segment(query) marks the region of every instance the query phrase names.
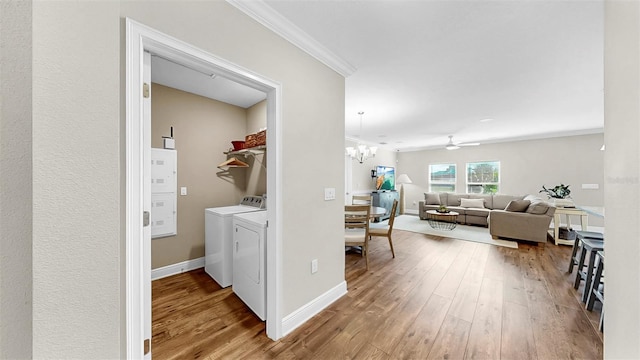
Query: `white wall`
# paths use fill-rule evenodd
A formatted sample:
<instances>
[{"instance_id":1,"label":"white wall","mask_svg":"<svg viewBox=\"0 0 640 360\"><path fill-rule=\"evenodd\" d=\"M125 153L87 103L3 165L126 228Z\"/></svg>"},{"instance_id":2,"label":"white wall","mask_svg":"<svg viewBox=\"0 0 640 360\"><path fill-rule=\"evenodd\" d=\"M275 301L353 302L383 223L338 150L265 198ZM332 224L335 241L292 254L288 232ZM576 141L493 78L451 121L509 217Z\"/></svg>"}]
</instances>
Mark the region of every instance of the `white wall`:
<instances>
[{"instance_id":1,"label":"white wall","mask_svg":"<svg viewBox=\"0 0 640 360\"><path fill-rule=\"evenodd\" d=\"M635 1L607 1L605 6L605 144L605 167L606 245L606 279L604 353L606 359L640 359L640 261L640 188L640 55L640 4Z\"/></svg>"},{"instance_id":2,"label":"white wall","mask_svg":"<svg viewBox=\"0 0 640 360\"><path fill-rule=\"evenodd\" d=\"M465 147L451 151L444 149L398 153L398 168L409 175L413 183L405 185L405 209L417 211L417 202L424 198L423 192L428 192L428 164L447 163L455 163L457 167L457 192L466 193L466 163L478 161L500 161L501 171L500 193L518 195L537 194L543 185L549 187L562 183L570 185L571 195L576 204L595 206L604 206L604 177L603 166L604 152L600 151L604 138L603 134L586 135L480 145L475 147ZM599 184L599 190L586 190L581 188L581 184ZM602 220L591 216L589 224L602 227Z\"/></svg>"},{"instance_id":3,"label":"white wall","mask_svg":"<svg viewBox=\"0 0 640 360\"><path fill-rule=\"evenodd\" d=\"M31 110L32 88L31 42L32 38L31 15L32 7L29 1L0 1L0 164L0 359L27 359L32 357L32 201L32 137L32 119Z\"/></svg>"},{"instance_id":4,"label":"white wall","mask_svg":"<svg viewBox=\"0 0 640 360\"><path fill-rule=\"evenodd\" d=\"M343 218L341 201L324 201L323 188L334 187L341 194L344 184L344 78L224 2L149 1L145 2L36 2L33 13L34 160L33 289L33 356L39 358L123 358L124 340L124 214L123 210L124 148L124 16L129 17L282 84L282 135L279 140L284 150L282 188L283 297L282 312L287 315L344 281ZM311 258L318 258L320 271L310 275Z\"/></svg>"}]
</instances>

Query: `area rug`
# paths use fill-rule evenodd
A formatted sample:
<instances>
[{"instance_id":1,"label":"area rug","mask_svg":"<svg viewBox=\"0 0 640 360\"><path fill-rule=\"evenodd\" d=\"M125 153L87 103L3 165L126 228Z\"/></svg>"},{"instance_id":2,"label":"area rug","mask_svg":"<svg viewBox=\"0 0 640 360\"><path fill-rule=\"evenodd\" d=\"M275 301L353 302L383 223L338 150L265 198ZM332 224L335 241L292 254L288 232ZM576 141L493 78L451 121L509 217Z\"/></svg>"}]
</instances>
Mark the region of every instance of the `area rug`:
<instances>
[{"instance_id":1,"label":"area rug","mask_svg":"<svg viewBox=\"0 0 640 360\"><path fill-rule=\"evenodd\" d=\"M408 215L400 215L395 218L394 225L394 229L402 230L419 233L463 240L482 243L512 248L518 248L518 243L514 241L500 239L494 240L489 233L488 228L475 226L457 225L455 229L448 231L432 229L427 220L421 220L418 216ZM384 220L383 224L387 224Z\"/></svg>"}]
</instances>

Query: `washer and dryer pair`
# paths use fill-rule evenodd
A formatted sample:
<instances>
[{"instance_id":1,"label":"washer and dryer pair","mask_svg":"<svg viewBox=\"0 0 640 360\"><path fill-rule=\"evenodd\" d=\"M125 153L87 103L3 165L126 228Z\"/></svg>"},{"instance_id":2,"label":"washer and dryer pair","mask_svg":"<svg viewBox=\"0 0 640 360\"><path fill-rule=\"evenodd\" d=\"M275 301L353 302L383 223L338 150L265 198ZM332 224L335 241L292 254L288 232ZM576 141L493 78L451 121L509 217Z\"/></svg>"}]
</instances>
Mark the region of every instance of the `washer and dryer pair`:
<instances>
[{"instance_id":1,"label":"washer and dryer pair","mask_svg":"<svg viewBox=\"0 0 640 360\"><path fill-rule=\"evenodd\" d=\"M265 208L266 202L264 198L259 196L246 196L239 205L205 209L205 271L223 288L233 285L233 290L258 316L262 320L266 319L266 240L267 214Z\"/></svg>"}]
</instances>

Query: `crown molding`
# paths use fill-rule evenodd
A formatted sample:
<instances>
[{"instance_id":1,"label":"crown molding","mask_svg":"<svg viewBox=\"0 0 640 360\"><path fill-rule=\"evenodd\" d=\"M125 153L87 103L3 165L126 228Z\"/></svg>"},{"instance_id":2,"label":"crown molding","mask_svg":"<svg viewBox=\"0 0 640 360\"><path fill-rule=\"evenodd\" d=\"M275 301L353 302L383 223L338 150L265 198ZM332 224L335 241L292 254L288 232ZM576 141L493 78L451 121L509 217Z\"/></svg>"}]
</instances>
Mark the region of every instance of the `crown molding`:
<instances>
[{"instance_id":1,"label":"crown molding","mask_svg":"<svg viewBox=\"0 0 640 360\"><path fill-rule=\"evenodd\" d=\"M261 0L225 0L231 5L238 9L264 26L293 44L346 78L353 74L357 69L352 65L335 54L321 44L283 16Z\"/></svg>"}]
</instances>

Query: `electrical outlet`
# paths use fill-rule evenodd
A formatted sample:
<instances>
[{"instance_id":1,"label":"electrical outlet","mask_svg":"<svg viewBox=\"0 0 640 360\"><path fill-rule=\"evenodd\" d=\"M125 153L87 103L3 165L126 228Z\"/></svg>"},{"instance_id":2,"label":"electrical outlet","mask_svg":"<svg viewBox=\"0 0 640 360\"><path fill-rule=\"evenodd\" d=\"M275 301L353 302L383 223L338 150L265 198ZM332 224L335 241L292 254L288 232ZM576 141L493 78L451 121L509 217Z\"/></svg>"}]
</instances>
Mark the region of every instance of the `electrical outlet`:
<instances>
[{"instance_id":1,"label":"electrical outlet","mask_svg":"<svg viewBox=\"0 0 640 360\"><path fill-rule=\"evenodd\" d=\"M317 259L313 259L311 262L311 273L313 274L317 272L318 270L318 261Z\"/></svg>"},{"instance_id":2,"label":"electrical outlet","mask_svg":"<svg viewBox=\"0 0 640 360\"><path fill-rule=\"evenodd\" d=\"M413 205L417 205L417 201L413 201Z\"/></svg>"}]
</instances>

